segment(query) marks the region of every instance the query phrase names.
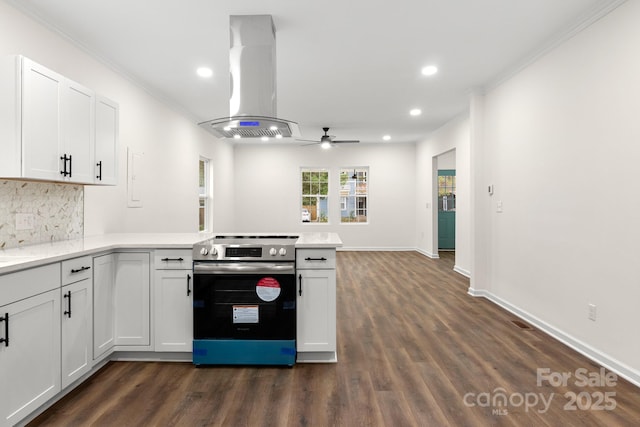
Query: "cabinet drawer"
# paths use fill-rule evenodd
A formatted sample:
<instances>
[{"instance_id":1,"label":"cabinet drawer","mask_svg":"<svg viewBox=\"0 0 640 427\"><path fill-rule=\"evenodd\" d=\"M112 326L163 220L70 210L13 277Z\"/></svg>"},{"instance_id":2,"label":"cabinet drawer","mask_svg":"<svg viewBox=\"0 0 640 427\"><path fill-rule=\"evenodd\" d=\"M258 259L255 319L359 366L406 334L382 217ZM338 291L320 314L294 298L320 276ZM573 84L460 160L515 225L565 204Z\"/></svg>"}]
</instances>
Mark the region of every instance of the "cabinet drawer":
<instances>
[{"instance_id":1,"label":"cabinet drawer","mask_svg":"<svg viewBox=\"0 0 640 427\"><path fill-rule=\"evenodd\" d=\"M61 263L62 267L62 286L63 286L93 277L91 268L92 264L92 259L90 255L85 257L82 257L64 261Z\"/></svg>"},{"instance_id":2,"label":"cabinet drawer","mask_svg":"<svg viewBox=\"0 0 640 427\"><path fill-rule=\"evenodd\" d=\"M296 252L296 267L299 269L336 269L336 253L335 249L298 249Z\"/></svg>"},{"instance_id":3,"label":"cabinet drawer","mask_svg":"<svg viewBox=\"0 0 640 427\"><path fill-rule=\"evenodd\" d=\"M0 276L0 306L1 306L45 292L60 287L60 263L57 263L25 270Z\"/></svg>"},{"instance_id":4,"label":"cabinet drawer","mask_svg":"<svg viewBox=\"0 0 640 427\"><path fill-rule=\"evenodd\" d=\"M154 258L154 269L168 269L177 270L192 269L192 249L163 249L161 250L156 250Z\"/></svg>"}]
</instances>

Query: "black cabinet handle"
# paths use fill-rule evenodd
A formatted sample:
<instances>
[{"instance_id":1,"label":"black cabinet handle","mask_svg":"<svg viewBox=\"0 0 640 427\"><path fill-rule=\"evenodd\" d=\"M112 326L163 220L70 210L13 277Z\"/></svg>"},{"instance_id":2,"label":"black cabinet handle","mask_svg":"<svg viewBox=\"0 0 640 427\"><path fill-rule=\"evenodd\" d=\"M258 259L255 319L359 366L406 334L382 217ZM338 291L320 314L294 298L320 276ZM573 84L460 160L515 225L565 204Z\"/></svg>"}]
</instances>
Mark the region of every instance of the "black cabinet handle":
<instances>
[{"instance_id":1,"label":"black cabinet handle","mask_svg":"<svg viewBox=\"0 0 640 427\"><path fill-rule=\"evenodd\" d=\"M64 296L65 299L68 299L68 310L63 312L63 315L68 315L68 318L71 318L71 291L68 291Z\"/></svg>"},{"instance_id":2,"label":"black cabinet handle","mask_svg":"<svg viewBox=\"0 0 640 427\"><path fill-rule=\"evenodd\" d=\"M70 271L72 274L88 270L92 267L86 266L82 266L81 268L77 269L71 269L71 271Z\"/></svg>"},{"instance_id":3,"label":"black cabinet handle","mask_svg":"<svg viewBox=\"0 0 640 427\"><path fill-rule=\"evenodd\" d=\"M0 338L0 343L4 343L6 348L7 347L9 346L9 314L5 313L4 317L0 317L0 322L5 322L5 336L4 338Z\"/></svg>"},{"instance_id":4,"label":"black cabinet handle","mask_svg":"<svg viewBox=\"0 0 640 427\"><path fill-rule=\"evenodd\" d=\"M69 155L69 159L68 157L69 163L69 171L68 176L71 177L72 177L72 155Z\"/></svg>"},{"instance_id":5,"label":"black cabinet handle","mask_svg":"<svg viewBox=\"0 0 640 427\"><path fill-rule=\"evenodd\" d=\"M97 166L99 171L97 176L96 177L97 179L101 181L102 179L102 161L100 161L95 165Z\"/></svg>"},{"instance_id":6,"label":"black cabinet handle","mask_svg":"<svg viewBox=\"0 0 640 427\"><path fill-rule=\"evenodd\" d=\"M305 261L326 261L328 260L324 257L318 258L312 258L309 257L305 258Z\"/></svg>"},{"instance_id":7,"label":"black cabinet handle","mask_svg":"<svg viewBox=\"0 0 640 427\"><path fill-rule=\"evenodd\" d=\"M190 285L191 275L187 274L187 296L189 296L191 292Z\"/></svg>"},{"instance_id":8,"label":"black cabinet handle","mask_svg":"<svg viewBox=\"0 0 640 427\"><path fill-rule=\"evenodd\" d=\"M184 259L180 257L181 258L162 258L161 261L170 262L168 261L173 261L180 262L184 261Z\"/></svg>"},{"instance_id":9,"label":"black cabinet handle","mask_svg":"<svg viewBox=\"0 0 640 427\"><path fill-rule=\"evenodd\" d=\"M303 276L299 275L299 296L302 296L302 277Z\"/></svg>"},{"instance_id":10,"label":"black cabinet handle","mask_svg":"<svg viewBox=\"0 0 640 427\"><path fill-rule=\"evenodd\" d=\"M60 156L60 160L63 160L63 170L59 173L64 176L62 177L70 176L70 172L67 172L67 162L69 159L65 153L61 158Z\"/></svg>"}]
</instances>

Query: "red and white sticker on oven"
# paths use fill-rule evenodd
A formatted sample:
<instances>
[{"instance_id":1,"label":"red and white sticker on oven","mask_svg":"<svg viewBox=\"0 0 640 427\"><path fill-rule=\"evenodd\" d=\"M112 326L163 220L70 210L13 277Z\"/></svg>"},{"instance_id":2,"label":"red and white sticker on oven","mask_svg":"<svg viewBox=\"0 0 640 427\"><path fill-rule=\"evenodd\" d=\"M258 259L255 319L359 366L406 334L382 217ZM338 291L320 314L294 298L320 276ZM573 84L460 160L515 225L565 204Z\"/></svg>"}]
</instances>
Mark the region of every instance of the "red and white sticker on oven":
<instances>
[{"instance_id":1,"label":"red and white sticker on oven","mask_svg":"<svg viewBox=\"0 0 640 427\"><path fill-rule=\"evenodd\" d=\"M269 277L262 277L258 282L256 286L256 293L260 299L266 302L270 302L276 300L279 296L281 292L281 287L279 282L275 278Z\"/></svg>"}]
</instances>

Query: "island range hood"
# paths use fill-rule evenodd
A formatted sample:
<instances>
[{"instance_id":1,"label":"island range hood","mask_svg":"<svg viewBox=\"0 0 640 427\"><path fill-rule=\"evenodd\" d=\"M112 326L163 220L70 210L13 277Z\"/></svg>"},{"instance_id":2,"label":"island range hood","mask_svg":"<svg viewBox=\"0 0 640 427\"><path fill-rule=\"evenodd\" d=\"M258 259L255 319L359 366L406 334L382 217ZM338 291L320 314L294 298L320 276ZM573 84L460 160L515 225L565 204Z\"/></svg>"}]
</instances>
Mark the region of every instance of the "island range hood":
<instances>
[{"instance_id":1,"label":"island range hood","mask_svg":"<svg viewBox=\"0 0 640 427\"><path fill-rule=\"evenodd\" d=\"M276 138L301 137L297 123L277 118L276 107L276 55L275 28L271 15L230 15L230 75L231 79L230 116L200 123L198 124L219 138L253 138L272 137Z\"/></svg>"}]
</instances>

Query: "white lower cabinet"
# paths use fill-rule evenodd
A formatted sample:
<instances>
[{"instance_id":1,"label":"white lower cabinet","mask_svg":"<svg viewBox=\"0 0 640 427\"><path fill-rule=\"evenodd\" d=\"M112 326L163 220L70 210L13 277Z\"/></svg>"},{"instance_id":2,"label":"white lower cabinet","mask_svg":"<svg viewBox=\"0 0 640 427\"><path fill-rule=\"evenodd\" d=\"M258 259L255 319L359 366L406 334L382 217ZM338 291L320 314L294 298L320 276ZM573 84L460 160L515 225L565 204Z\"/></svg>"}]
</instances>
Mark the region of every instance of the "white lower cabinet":
<instances>
[{"instance_id":1,"label":"white lower cabinet","mask_svg":"<svg viewBox=\"0 0 640 427\"><path fill-rule=\"evenodd\" d=\"M93 343L94 341L93 356L94 360L102 359L123 346L128 350L139 351L149 351L151 345L150 324L150 254L146 252L122 252L93 257L94 277L93 308L94 312Z\"/></svg>"},{"instance_id":2,"label":"white lower cabinet","mask_svg":"<svg viewBox=\"0 0 640 427\"><path fill-rule=\"evenodd\" d=\"M61 312L61 338L62 358L61 362L62 376L62 385L63 389L81 377L92 368L92 311L93 303L92 296L93 286L90 276L62 287ZM90 257L86 257L86 261L82 267L76 268L70 267L71 271L82 274L81 268L92 265ZM62 262L63 274L69 262Z\"/></svg>"},{"instance_id":3,"label":"white lower cabinet","mask_svg":"<svg viewBox=\"0 0 640 427\"><path fill-rule=\"evenodd\" d=\"M58 393L61 389L60 302L60 287L1 307L0 312L4 319L0 324L1 335L4 340L0 345L0 378L2 382L0 389L0 410L1 414L0 425L11 427Z\"/></svg>"},{"instance_id":4,"label":"white lower cabinet","mask_svg":"<svg viewBox=\"0 0 640 427\"><path fill-rule=\"evenodd\" d=\"M134 346L147 347L151 345L150 334L150 253L115 253L114 313L115 331L115 346Z\"/></svg>"},{"instance_id":5,"label":"white lower cabinet","mask_svg":"<svg viewBox=\"0 0 640 427\"><path fill-rule=\"evenodd\" d=\"M192 352L193 329L192 284L192 275L191 270L156 270L154 283L155 289L155 351L164 352Z\"/></svg>"},{"instance_id":6,"label":"white lower cabinet","mask_svg":"<svg viewBox=\"0 0 640 427\"><path fill-rule=\"evenodd\" d=\"M93 258L93 360L104 358L112 352L115 340L114 319L114 297L115 275L115 254L109 254L107 255L97 256Z\"/></svg>"},{"instance_id":7,"label":"white lower cabinet","mask_svg":"<svg viewBox=\"0 0 640 427\"><path fill-rule=\"evenodd\" d=\"M335 249L314 249L304 250L297 250L296 257L298 280L297 313L297 337L296 342L298 362L333 362L337 360L336 352L337 348L336 339L336 286Z\"/></svg>"}]
</instances>

